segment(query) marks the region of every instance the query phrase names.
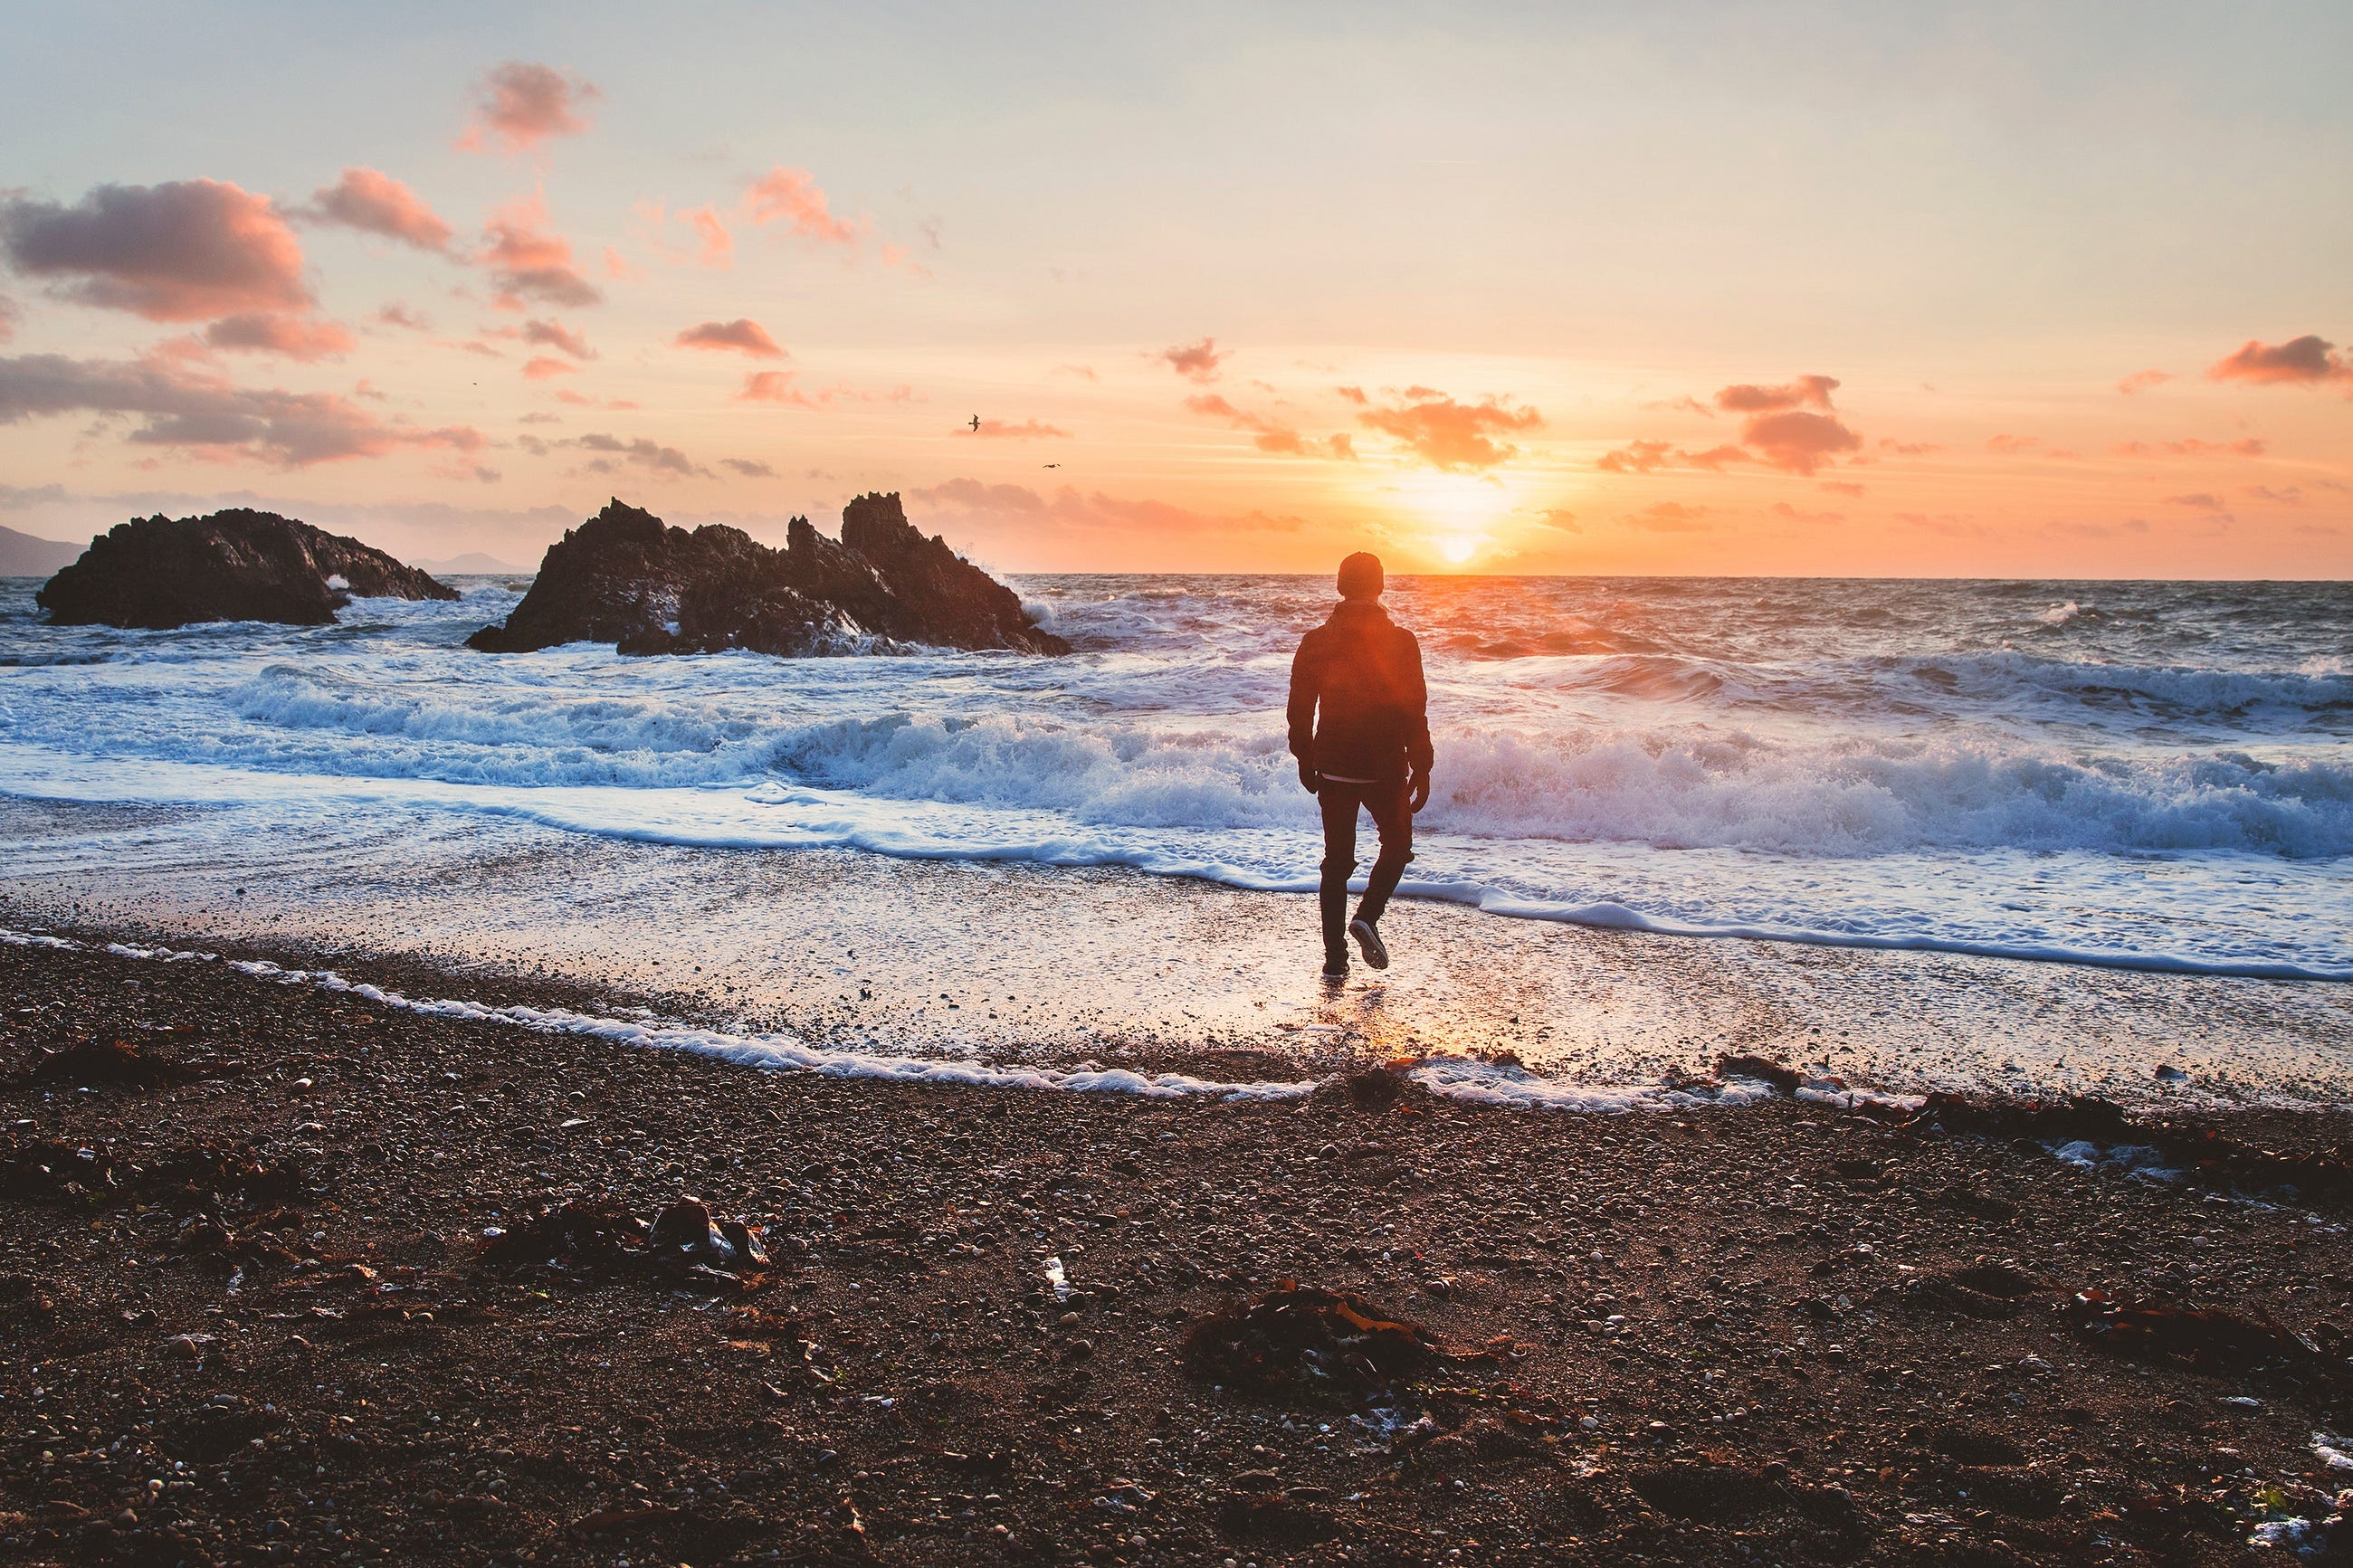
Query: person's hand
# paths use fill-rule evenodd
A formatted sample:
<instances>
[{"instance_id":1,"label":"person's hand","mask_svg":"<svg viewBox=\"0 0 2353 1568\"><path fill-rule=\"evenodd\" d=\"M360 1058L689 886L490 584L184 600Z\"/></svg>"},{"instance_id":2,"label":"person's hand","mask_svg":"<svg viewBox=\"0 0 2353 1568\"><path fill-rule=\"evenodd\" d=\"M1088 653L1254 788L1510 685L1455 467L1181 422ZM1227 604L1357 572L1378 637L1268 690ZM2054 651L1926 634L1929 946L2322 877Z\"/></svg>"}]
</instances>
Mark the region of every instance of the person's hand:
<instances>
[{"instance_id":1,"label":"person's hand","mask_svg":"<svg viewBox=\"0 0 2353 1568\"><path fill-rule=\"evenodd\" d=\"M1416 815L1427 805L1430 795L1431 779L1429 771L1416 771L1411 777L1409 802L1409 814Z\"/></svg>"},{"instance_id":2,"label":"person's hand","mask_svg":"<svg viewBox=\"0 0 2353 1568\"><path fill-rule=\"evenodd\" d=\"M1319 794L1323 780L1308 760L1299 759L1298 767L1299 777L1303 787L1311 794Z\"/></svg>"}]
</instances>

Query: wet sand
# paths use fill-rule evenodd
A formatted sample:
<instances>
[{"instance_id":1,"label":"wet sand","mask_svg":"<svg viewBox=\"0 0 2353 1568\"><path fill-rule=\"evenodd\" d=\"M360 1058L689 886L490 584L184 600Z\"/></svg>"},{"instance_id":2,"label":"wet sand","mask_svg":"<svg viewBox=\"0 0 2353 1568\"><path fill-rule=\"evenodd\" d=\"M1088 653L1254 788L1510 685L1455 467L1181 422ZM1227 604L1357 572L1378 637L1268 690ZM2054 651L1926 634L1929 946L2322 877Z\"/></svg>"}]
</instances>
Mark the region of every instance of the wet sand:
<instances>
[{"instance_id":1,"label":"wet sand","mask_svg":"<svg viewBox=\"0 0 2353 1568\"><path fill-rule=\"evenodd\" d=\"M1862 952L1778 942L1667 937L1505 919L1445 905L1400 901L1385 923L1398 965L1384 976L1362 969L1335 994L1320 985L1312 900L1119 870L896 859L849 850L734 851L592 839L520 823L393 815L269 825L248 814L77 805L0 801L0 912L9 922L252 952L396 961L438 975L425 994L492 999L554 984L589 1012L639 1008L728 1031L786 1030L818 1047L1063 1065L1088 1062L1232 1076L1323 1072L1391 1057L1509 1053L1546 1078L1609 1086L1704 1071L1721 1052L1757 1052L1898 1091L1979 1088L2218 1103L2353 1103L2353 985L2158 974L1948 954Z\"/></svg>"},{"instance_id":2,"label":"wet sand","mask_svg":"<svg viewBox=\"0 0 2353 1568\"><path fill-rule=\"evenodd\" d=\"M1770 1093L1683 1115L1508 1111L1436 1098L1378 1070L1293 1101L1243 1103L828 1079L487 1022L437 1018L227 966L2 945L0 1193L0 1562L753 1563L2259 1562L2249 1538L2326 1530L2341 1468L2316 1445L2348 1411L2347 1190L2163 1179L2059 1159L2043 1142ZM652 1216L687 1193L759 1229L770 1263L660 1264L628 1237L544 1242L542 1211ZM1320 1360L1279 1339L1229 1340L1217 1314L1289 1280L1339 1291L1436 1342L1360 1332ZM2211 1123L2232 1138L2325 1161L2349 1130L2342 1113L2238 1110ZM578 982L533 985L509 964L492 985L506 1000L574 1003ZM350 978L400 985L423 971L344 952ZM2153 1310L2136 1321L2074 1300L2089 1287ZM2184 1302L2230 1310L2229 1319L2166 1316Z\"/></svg>"}]
</instances>

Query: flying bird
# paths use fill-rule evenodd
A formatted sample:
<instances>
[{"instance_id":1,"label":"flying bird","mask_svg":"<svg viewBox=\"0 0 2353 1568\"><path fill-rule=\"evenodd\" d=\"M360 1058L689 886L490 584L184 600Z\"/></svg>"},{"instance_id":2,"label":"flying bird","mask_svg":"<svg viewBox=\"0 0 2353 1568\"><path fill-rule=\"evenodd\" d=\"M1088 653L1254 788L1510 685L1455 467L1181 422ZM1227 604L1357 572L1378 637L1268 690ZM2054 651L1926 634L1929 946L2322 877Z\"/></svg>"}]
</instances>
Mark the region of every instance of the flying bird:
<instances>
[{"instance_id":1,"label":"flying bird","mask_svg":"<svg viewBox=\"0 0 2353 1568\"><path fill-rule=\"evenodd\" d=\"M1063 465L1058 462L1043 464L1042 468L1049 469L1058 468Z\"/></svg>"},{"instance_id":2,"label":"flying bird","mask_svg":"<svg viewBox=\"0 0 2353 1568\"><path fill-rule=\"evenodd\" d=\"M976 434L982 423L977 416L973 416L969 423L971 430Z\"/></svg>"}]
</instances>

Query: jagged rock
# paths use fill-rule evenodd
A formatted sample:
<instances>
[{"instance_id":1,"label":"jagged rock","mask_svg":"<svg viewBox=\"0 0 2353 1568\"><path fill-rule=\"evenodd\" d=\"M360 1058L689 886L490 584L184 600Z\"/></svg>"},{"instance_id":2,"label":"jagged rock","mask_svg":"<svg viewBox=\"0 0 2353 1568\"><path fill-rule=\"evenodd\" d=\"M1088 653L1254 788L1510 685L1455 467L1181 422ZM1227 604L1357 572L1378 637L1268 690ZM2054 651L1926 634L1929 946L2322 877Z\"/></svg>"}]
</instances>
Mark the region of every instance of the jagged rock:
<instances>
[{"instance_id":1,"label":"jagged rock","mask_svg":"<svg viewBox=\"0 0 2353 1568\"><path fill-rule=\"evenodd\" d=\"M783 552L761 545L739 530L710 524L689 532L617 500L549 549L529 592L502 626L484 627L468 645L491 653L529 651L573 641L612 642L624 654L702 653L734 648L781 656L874 651L906 644L1064 654L1070 645L1032 624L1013 592L907 522L897 494L860 496L844 509L841 540L823 537L805 518L793 519Z\"/></svg>"},{"instance_id":2,"label":"jagged rock","mask_svg":"<svg viewBox=\"0 0 2353 1568\"><path fill-rule=\"evenodd\" d=\"M37 602L59 624L104 624L124 628L171 629L198 621L248 620L296 625L327 624L354 595L455 601L457 592L369 545L272 513L235 508L203 517L171 519L160 514L116 525L38 591Z\"/></svg>"}]
</instances>

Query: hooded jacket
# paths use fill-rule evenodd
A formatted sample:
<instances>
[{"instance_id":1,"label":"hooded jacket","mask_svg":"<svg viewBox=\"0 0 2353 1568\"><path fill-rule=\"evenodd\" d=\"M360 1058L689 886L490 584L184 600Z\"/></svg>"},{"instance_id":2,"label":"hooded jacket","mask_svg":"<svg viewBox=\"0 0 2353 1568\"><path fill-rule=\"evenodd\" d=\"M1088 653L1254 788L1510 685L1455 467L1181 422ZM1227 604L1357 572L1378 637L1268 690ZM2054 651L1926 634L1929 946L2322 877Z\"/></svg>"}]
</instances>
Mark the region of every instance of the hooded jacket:
<instances>
[{"instance_id":1,"label":"hooded jacket","mask_svg":"<svg viewBox=\"0 0 2353 1568\"><path fill-rule=\"evenodd\" d=\"M1426 714L1426 685L1418 641L1411 633L1395 625L1377 600L1343 600L1325 623L1305 635L1293 659L1287 710L1290 752L1322 776L1387 783L1429 770L1433 757Z\"/></svg>"}]
</instances>

